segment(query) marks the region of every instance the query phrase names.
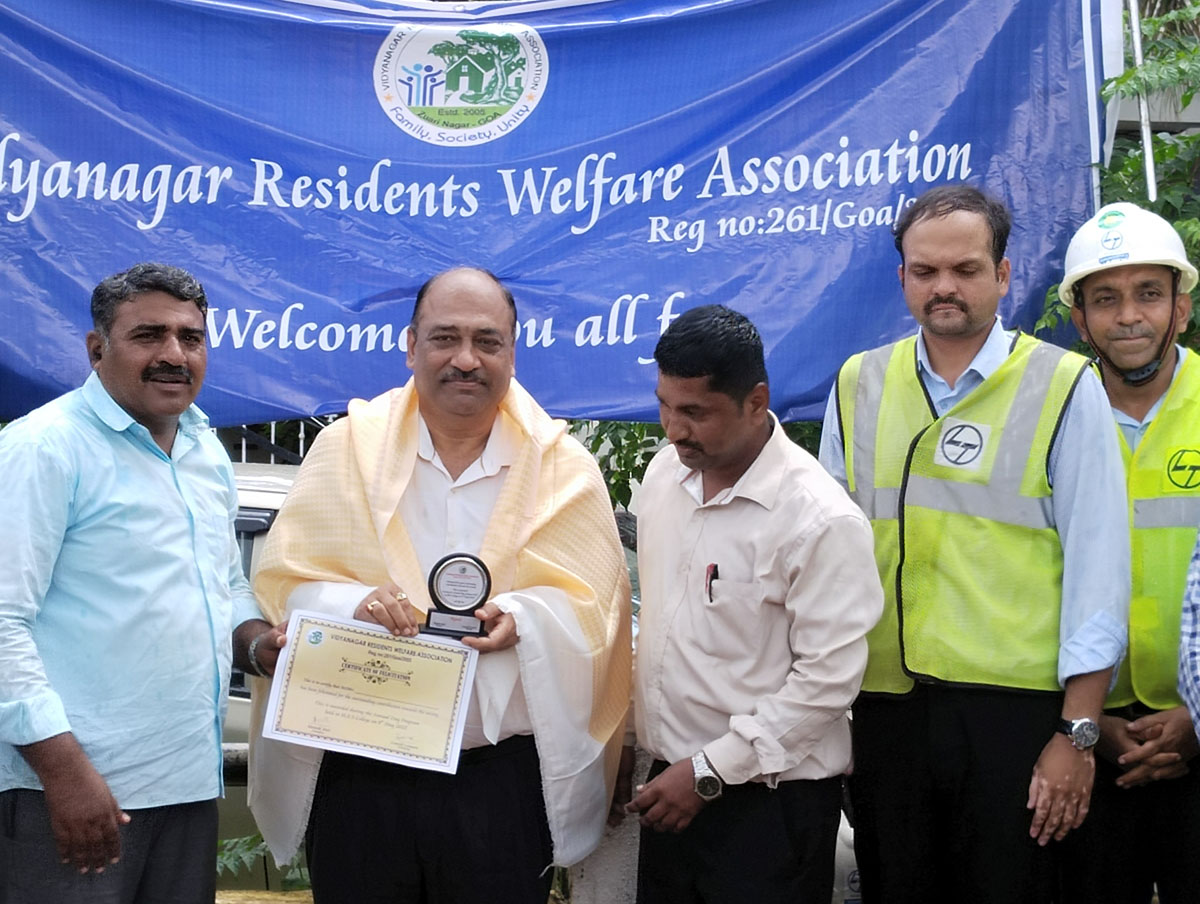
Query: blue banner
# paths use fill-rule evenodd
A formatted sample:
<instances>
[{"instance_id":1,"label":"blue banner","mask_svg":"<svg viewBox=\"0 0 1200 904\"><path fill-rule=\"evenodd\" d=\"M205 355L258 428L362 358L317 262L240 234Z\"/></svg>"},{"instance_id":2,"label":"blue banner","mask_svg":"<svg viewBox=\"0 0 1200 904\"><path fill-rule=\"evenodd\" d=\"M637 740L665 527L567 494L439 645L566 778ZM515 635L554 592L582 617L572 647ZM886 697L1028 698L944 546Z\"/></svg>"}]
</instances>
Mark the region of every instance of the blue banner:
<instances>
[{"instance_id":1,"label":"blue banner","mask_svg":"<svg viewBox=\"0 0 1200 904\"><path fill-rule=\"evenodd\" d=\"M1012 324L1032 326L1072 230L1092 212L1092 142L1081 0L613 0L499 3L169 0L9 0L0 6L0 419L12 418L83 381L90 291L97 281L140 260L160 260L194 271L208 291L209 369L200 402L217 426L342 411L350 397L368 397L406 380L404 336L416 290L429 275L459 263L487 267L512 287L519 309L517 376L554 415L654 420L654 344L675 315L700 303L728 303L756 321L767 348L774 409L785 419L819 418L833 375L847 355L910 333L890 230L903 208L932 185L964 180L1001 196L1014 211L1013 287L1001 313Z\"/></svg>"}]
</instances>

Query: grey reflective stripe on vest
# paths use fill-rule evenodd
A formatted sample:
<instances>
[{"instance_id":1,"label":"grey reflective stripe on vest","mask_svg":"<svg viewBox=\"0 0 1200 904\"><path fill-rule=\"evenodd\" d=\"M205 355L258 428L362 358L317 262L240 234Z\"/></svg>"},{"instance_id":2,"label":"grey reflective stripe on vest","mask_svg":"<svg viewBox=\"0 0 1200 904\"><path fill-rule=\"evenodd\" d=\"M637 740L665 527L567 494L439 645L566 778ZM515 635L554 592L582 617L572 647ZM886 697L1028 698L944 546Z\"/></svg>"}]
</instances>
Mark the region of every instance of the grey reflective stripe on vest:
<instances>
[{"instance_id":1,"label":"grey reflective stripe on vest","mask_svg":"<svg viewBox=\"0 0 1200 904\"><path fill-rule=\"evenodd\" d=\"M1192 497L1172 497L1134 500L1133 524L1134 528L1195 528L1200 526L1200 496Z\"/></svg>"},{"instance_id":2,"label":"grey reflective stripe on vest","mask_svg":"<svg viewBox=\"0 0 1200 904\"><path fill-rule=\"evenodd\" d=\"M1001 505L1001 497L1016 497L1020 492L1026 465L1031 454L1047 393L1058 365L1064 354L1062 349L1046 343L1039 343L1032 351L1010 409L1009 417L1004 424L994 461L989 488L997 494L997 503ZM1011 464L1005 468L1002 463Z\"/></svg>"},{"instance_id":3,"label":"grey reflective stripe on vest","mask_svg":"<svg viewBox=\"0 0 1200 904\"><path fill-rule=\"evenodd\" d=\"M1036 529L1054 527L1051 497L1034 498L998 493L995 487L942 480L910 474L906 485L905 504L938 511L974 516L998 522Z\"/></svg>"},{"instance_id":4,"label":"grey reflective stripe on vest","mask_svg":"<svg viewBox=\"0 0 1200 904\"><path fill-rule=\"evenodd\" d=\"M1050 497L1033 498L1020 495L1026 465L1031 455L1047 391L1063 353L1061 349L1042 343L1032 350L999 437L989 482L986 486L909 474L903 503L940 511L967 515L1034 529L1050 528L1055 524Z\"/></svg>"},{"instance_id":5,"label":"grey reflective stripe on vest","mask_svg":"<svg viewBox=\"0 0 1200 904\"><path fill-rule=\"evenodd\" d=\"M895 344L871 350L866 353L861 364L855 392L855 417L853 427L854 492L850 494L854 502L861 508L868 519L897 517L899 495L898 488L880 489L875 488L876 431L886 372Z\"/></svg>"},{"instance_id":6,"label":"grey reflective stripe on vest","mask_svg":"<svg viewBox=\"0 0 1200 904\"><path fill-rule=\"evenodd\" d=\"M900 491L898 487L881 488L875 487L859 487L851 498L856 502L870 520L893 519L898 518Z\"/></svg>"},{"instance_id":7,"label":"grey reflective stripe on vest","mask_svg":"<svg viewBox=\"0 0 1200 904\"><path fill-rule=\"evenodd\" d=\"M1021 497L1020 492L1027 461L1030 457L1047 392L1064 351L1052 345L1040 343L1032 349L998 441L990 482L987 486L938 479L909 474L903 503L941 511L965 514L1036 529L1055 526L1050 498ZM857 389L854 434L855 492L852 497L870 519L896 517L900 501L898 489L874 487L875 432L886 370L895 346L887 346L865 354L860 371Z\"/></svg>"}]
</instances>

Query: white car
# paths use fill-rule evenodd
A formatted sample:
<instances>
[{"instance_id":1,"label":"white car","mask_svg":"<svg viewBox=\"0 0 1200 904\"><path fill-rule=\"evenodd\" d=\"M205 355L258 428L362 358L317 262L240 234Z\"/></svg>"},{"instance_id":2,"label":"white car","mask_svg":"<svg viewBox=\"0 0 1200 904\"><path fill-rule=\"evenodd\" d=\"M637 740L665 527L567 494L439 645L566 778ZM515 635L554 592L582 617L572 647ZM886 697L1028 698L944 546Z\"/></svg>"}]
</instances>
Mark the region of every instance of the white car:
<instances>
[{"instance_id":1,"label":"white car","mask_svg":"<svg viewBox=\"0 0 1200 904\"><path fill-rule=\"evenodd\" d=\"M234 467L238 493L239 509L236 523L237 537L242 556L243 568L248 578L253 572L253 567L266 535L298 471L298 466L282 464L235 463ZM230 703L223 737L226 743L244 743L248 741L249 692L240 671L235 671L231 685Z\"/></svg>"},{"instance_id":2,"label":"white car","mask_svg":"<svg viewBox=\"0 0 1200 904\"><path fill-rule=\"evenodd\" d=\"M278 464L234 463L239 505L236 527L244 571L250 576L266 534L295 478L299 466ZM249 838L258 832L247 805L246 762L250 708L249 692L243 674L235 669L232 677L224 733L226 787L225 798L219 804L219 839ZM217 879L221 889L259 889L278 890L282 889L282 877L269 857L257 855L238 872L223 871Z\"/></svg>"}]
</instances>

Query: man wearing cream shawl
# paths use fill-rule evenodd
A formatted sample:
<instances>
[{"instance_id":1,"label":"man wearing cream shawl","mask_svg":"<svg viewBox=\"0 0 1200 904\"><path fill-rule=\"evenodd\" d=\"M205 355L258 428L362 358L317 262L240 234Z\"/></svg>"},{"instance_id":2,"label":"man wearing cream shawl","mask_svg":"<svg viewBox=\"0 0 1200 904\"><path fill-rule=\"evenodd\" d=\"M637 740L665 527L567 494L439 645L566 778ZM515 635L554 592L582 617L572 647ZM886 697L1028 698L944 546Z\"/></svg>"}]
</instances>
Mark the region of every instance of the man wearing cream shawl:
<instances>
[{"instance_id":1,"label":"man wearing cream shawl","mask_svg":"<svg viewBox=\"0 0 1200 904\"><path fill-rule=\"evenodd\" d=\"M492 597L479 612L489 634L463 641L480 650L458 772L448 775L254 737L251 749L250 806L277 862L287 862L305 837L315 901L546 902L552 865L568 865L585 857L600 841L612 794L630 691L631 647L628 579L606 489L594 460L513 380L516 313L511 294L488 272L461 267L434 277L419 291L407 340L408 384L369 401L352 400L347 416L324 430L308 456L267 540L255 586L263 611L276 624L300 607L378 622L398 634L414 635L430 604L425 582L432 566L447 553L468 552L482 557L492 574ZM234 641L240 650L257 641L251 666L269 674L279 648L279 629L261 622L240 627ZM268 681L254 679L258 730Z\"/></svg>"}]
</instances>

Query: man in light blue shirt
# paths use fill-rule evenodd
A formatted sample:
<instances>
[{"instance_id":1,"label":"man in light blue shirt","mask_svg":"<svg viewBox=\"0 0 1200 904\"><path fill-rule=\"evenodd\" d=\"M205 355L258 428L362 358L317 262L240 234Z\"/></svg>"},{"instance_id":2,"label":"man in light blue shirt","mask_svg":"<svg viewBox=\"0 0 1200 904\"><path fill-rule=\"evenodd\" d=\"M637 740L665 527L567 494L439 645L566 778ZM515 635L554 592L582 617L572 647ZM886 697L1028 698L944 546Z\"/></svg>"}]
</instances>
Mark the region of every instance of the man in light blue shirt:
<instances>
[{"instance_id":1,"label":"man in light blue shirt","mask_svg":"<svg viewBox=\"0 0 1200 904\"><path fill-rule=\"evenodd\" d=\"M853 706L855 844L865 903L912 904L953 895L980 902L1049 902L1056 892L1057 841L1082 824L1089 805L1101 705L1126 641L1125 615L1130 583L1126 503L1120 454L1102 387L1083 359L1004 329L995 313L1009 286L1010 263L1004 255L1011 221L1003 205L967 186L942 186L921 196L896 223L900 281L907 306L921 327L915 338L857 356L844 367L827 409L819 458L871 517L890 610L872 635L863 692Z\"/></svg>"},{"instance_id":2,"label":"man in light blue shirt","mask_svg":"<svg viewBox=\"0 0 1200 904\"><path fill-rule=\"evenodd\" d=\"M0 575L0 845L0 898L11 904L178 901L211 902L215 894L216 799L222 792L221 736L231 661L232 627L259 614L243 572L233 529L237 504L231 462L194 402L206 367L204 290L187 272L157 264L141 264L101 282L92 295L93 330L86 339L92 372L85 384L15 421L0 433L0 471L6 482L5 517L0 520L0 545L6 556Z\"/></svg>"}]
</instances>

